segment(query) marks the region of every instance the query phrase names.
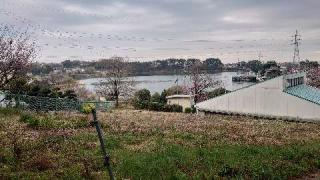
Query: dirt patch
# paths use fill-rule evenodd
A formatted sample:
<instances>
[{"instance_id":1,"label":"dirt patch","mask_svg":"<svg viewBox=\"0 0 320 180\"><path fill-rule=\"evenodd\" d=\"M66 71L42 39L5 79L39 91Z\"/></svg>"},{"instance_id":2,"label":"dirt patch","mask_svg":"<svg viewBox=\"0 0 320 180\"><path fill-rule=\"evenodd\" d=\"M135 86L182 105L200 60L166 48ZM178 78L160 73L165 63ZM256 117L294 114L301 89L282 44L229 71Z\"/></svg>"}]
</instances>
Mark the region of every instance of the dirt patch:
<instances>
[{"instance_id":1,"label":"dirt patch","mask_svg":"<svg viewBox=\"0 0 320 180\"><path fill-rule=\"evenodd\" d=\"M312 173L308 174L307 174L303 176L296 178L291 179L293 180L319 180L320 178L320 170L318 170Z\"/></svg>"}]
</instances>

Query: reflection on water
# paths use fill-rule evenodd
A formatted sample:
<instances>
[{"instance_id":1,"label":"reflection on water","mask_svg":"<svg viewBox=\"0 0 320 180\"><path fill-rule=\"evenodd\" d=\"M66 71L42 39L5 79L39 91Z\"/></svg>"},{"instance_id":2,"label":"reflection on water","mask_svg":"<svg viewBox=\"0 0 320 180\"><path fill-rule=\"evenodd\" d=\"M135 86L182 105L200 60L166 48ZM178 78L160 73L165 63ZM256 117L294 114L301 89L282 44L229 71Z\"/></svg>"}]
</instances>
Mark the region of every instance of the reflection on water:
<instances>
[{"instance_id":1,"label":"reflection on water","mask_svg":"<svg viewBox=\"0 0 320 180\"><path fill-rule=\"evenodd\" d=\"M144 88L149 89L151 93L157 92L161 93L163 90L175 85L175 82L178 78L178 84L181 85L187 85L188 83L188 79L183 75L157 75L153 76L138 76L132 77L135 82L136 82L136 89L142 89ZM232 76L236 75L236 72L223 72L221 73L213 74L211 75L214 80L221 81L223 85L227 90L231 90L231 91L250 85L254 83L244 82L240 83L236 82L232 82ZM94 78L90 79L80 80L79 82L85 85L86 88L92 91L95 91L95 84L99 83L99 82L105 80L102 78Z\"/></svg>"}]
</instances>

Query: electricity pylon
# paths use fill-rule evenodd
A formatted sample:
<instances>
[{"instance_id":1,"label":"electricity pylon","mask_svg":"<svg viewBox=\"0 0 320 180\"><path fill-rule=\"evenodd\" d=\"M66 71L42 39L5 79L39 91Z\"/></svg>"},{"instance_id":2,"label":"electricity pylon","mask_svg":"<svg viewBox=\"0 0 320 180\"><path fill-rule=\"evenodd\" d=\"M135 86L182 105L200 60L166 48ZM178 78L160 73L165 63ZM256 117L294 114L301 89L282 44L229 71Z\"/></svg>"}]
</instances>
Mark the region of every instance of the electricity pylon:
<instances>
[{"instance_id":1,"label":"electricity pylon","mask_svg":"<svg viewBox=\"0 0 320 180\"><path fill-rule=\"evenodd\" d=\"M294 49L293 62L295 64L299 63L300 61L299 46L302 43L299 41L303 40L301 39L301 35L298 32L298 30L296 30L296 32L294 36L291 37L293 37L292 42L293 42L292 45L294 45Z\"/></svg>"}]
</instances>

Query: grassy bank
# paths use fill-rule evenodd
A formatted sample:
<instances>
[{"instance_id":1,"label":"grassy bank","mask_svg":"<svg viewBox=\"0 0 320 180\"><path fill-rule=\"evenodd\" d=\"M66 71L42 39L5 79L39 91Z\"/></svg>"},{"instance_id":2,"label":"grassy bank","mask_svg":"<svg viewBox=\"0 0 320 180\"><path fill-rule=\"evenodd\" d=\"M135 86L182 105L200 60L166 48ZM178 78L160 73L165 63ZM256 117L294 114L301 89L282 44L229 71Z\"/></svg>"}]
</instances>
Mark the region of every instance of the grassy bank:
<instances>
[{"instance_id":1,"label":"grassy bank","mask_svg":"<svg viewBox=\"0 0 320 180\"><path fill-rule=\"evenodd\" d=\"M116 110L110 113L99 113L98 117L102 123L106 138L106 145L111 155L112 165L117 179L123 178L138 179L189 179L236 178L285 179L291 177L297 177L320 168L320 124L273 121L243 117L217 115L209 117L198 117L194 115L179 113L160 113L143 111L123 110ZM0 179L20 178L31 179L51 179L55 178L68 179L102 179L108 177L103 165L97 137L94 128L89 126L85 115L75 114L37 114L4 109L0 109Z\"/></svg>"}]
</instances>

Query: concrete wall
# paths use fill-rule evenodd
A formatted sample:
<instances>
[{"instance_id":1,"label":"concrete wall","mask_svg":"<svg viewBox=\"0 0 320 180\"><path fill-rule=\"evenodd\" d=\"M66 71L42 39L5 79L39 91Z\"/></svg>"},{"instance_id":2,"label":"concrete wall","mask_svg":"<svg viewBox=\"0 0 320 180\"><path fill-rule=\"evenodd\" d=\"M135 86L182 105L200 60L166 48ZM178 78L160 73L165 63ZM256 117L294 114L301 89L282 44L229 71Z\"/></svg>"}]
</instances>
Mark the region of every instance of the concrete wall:
<instances>
[{"instance_id":1,"label":"concrete wall","mask_svg":"<svg viewBox=\"0 0 320 180\"><path fill-rule=\"evenodd\" d=\"M171 105L175 104L179 105L183 107L183 112L187 107L191 108L191 105L190 98L170 98L172 99L167 99L167 104Z\"/></svg>"},{"instance_id":2,"label":"concrete wall","mask_svg":"<svg viewBox=\"0 0 320 180\"><path fill-rule=\"evenodd\" d=\"M283 78L282 76L262 83L238 90L222 96L215 98L209 100L196 105L197 109L201 111L216 112L247 114L270 117L282 117L286 119L297 119L316 120L320 120L320 105L310 102L283 92Z\"/></svg>"}]
</instances>

